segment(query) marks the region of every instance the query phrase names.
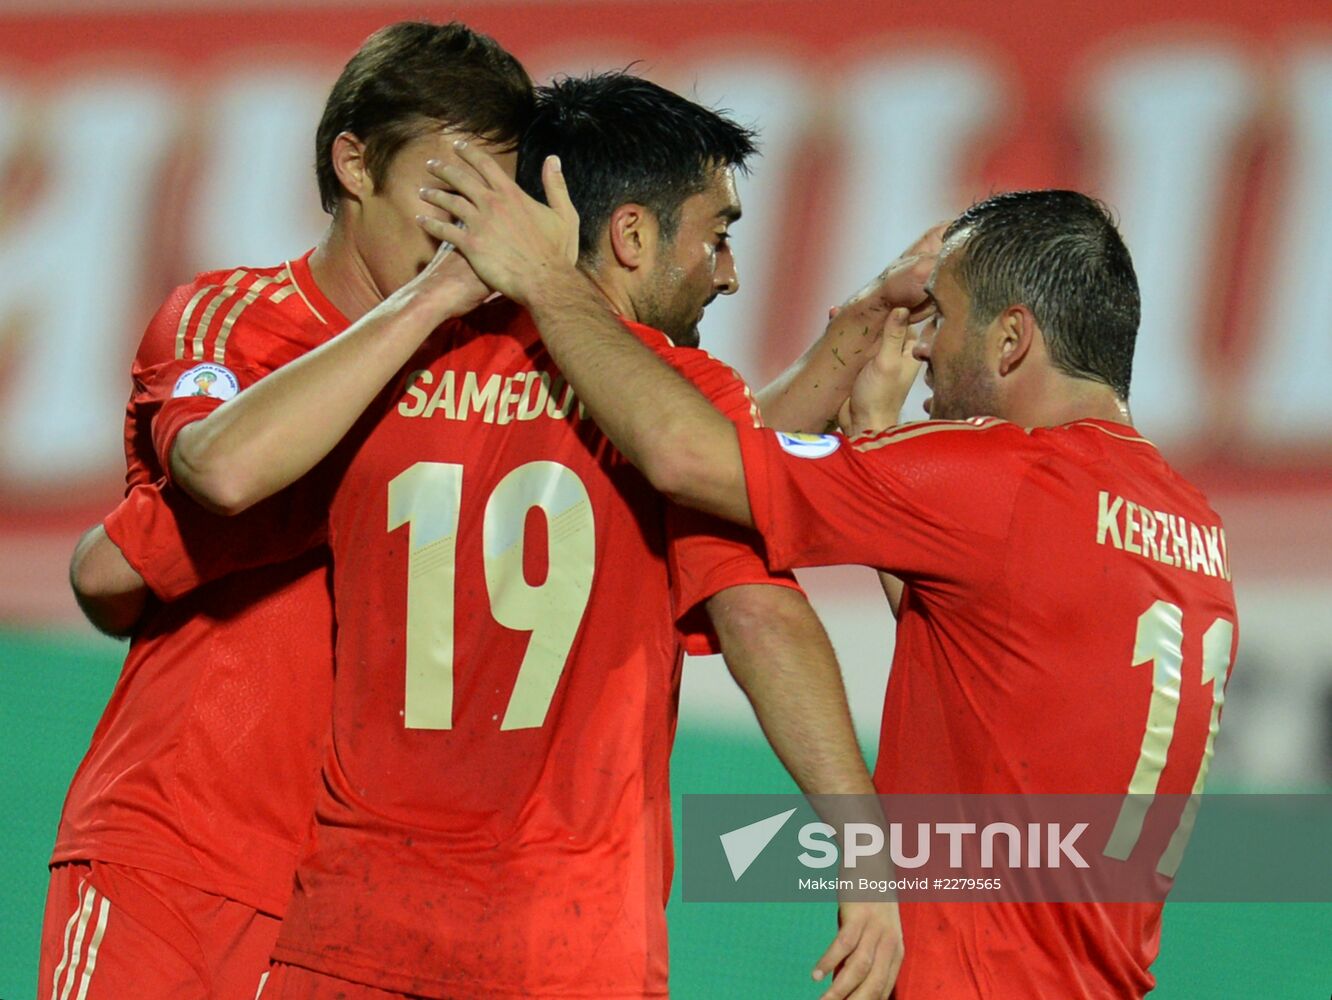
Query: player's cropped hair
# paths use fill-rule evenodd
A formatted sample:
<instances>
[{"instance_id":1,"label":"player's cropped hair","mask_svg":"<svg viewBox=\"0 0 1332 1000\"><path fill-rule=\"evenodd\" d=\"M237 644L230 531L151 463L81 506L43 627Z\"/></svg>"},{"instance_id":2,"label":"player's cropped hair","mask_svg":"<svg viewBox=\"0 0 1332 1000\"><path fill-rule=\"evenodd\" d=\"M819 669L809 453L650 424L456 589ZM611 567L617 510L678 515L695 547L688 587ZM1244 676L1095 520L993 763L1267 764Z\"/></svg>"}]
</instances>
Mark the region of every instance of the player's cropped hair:
<instances>
[{"instance_id":1,"label":"player's cropped hair","mask_svg":"<svg viewBox=\"0 0 1332 1000\"><path fill-rule=\"evenodd\" d=\"M580 215L580 258L590 260L613 211L625 203L643 204L656 215L663 238L671 241L678 228L683 201L707 188L713 169L731 167L742 169L756 150L756 133L716 112L641 78L619 71L561 79L538 89L537 111L519 148L517 180L528 193L544 201L541 175L542 162L551 154L559 155L572 202Z\"/></svg>"},{"instance_id":2,"label":"player's cropped hair","mask_svg":"<svg viewBox=\"0 0 1332 1000\"><path fill-rule=\"evenodd\" d=\"M536 106L533 85L523 66L493 39L456 21L441 25L425 22L399 22L374 32L348 62L330 92L316 135L316 171L323 210L333 213L343 192L330 160L334 141L341 132L350 132L365 144L367 169L376 186L381 186L393 156L408 142L434 129L453 128L511 148L516 147Z\"/></svg>"},{"instance_id":3,"label":"player's cropped hair","mask_svg":"<svg viewBox=\"0 0 1332 1000\"><path fill-rule=\"evenodd\" d=\"M983 328L1005 308L1020 304L1030 308L1046 339L1053 364L1066 374L1108 384L1121 399L1128 400L1134 347L1140 318L1140 291L1130 255L1106 206L1082 193L1063 190L1006 192L975 204L950 224L944 238L966 230L954 274L970 298L970 322Z\"/></svg>"}]
</instances>

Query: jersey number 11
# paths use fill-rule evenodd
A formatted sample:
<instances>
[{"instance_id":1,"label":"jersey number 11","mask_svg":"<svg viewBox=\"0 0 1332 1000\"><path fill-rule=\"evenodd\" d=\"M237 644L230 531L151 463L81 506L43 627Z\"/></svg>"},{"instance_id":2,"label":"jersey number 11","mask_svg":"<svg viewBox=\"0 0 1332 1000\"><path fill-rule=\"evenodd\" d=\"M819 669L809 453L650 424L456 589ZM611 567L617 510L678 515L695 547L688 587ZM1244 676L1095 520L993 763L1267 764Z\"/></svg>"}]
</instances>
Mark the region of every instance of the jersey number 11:
<instances>
[{"instance_id":1,"label":"jersey number 11","mask_svg":"<svg viewBox=\"0 0 1332 1000\"><path fill-rule=\"evenodd\" d=\"M1109 857L1127 861L1139 839L1162 774L1173 738L1182 690L1184 621L1181 607L1165 601L1157 601L1138 618L1132 664L1152 664L1153 683L1144 735L1126 797L1104 852ZM1193 827L1213 751L1224 695L1224 687L1231 659L1234 623L1222 618L1215 619L1202 637L1202 685L1211 687L1212 705L1205 747L1188 802L1156 870L1163 875L1174 878Z\"/></svg>"}]
</instances>

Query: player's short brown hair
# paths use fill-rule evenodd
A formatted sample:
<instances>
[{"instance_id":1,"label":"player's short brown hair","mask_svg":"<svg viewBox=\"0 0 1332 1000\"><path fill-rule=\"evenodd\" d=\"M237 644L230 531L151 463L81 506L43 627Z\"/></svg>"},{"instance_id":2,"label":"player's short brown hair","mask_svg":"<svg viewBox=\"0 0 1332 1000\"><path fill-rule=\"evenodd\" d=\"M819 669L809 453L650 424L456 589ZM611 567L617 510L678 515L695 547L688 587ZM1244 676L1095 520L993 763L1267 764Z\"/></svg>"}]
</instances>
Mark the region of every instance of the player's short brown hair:
<instances>
[{"instance_id":1,"label":"player's short brown hair","mask_svg":"<svg viewBox=\"0 0 1332 1000\"><path fill-rule=\"evenodd\" d=\"M536 113L519 147L517 181L532 197L545 201L541 172L544 158L558 154L572 202L580 216L580 260L591 261L615 208L627 203L640 203L656 214L663 239L674 239L685 199L705 189L716 167L743 169L756 151L756 133L721 112L709 109L626 71L615 71L559 79L539 89Z\"/></svg>"},{"instance_id":2,"label":"player's short brown hair","mask_svg":"<svg viewBox=\"0 0 1332 1000\"><path fill-rule=\"evenodd\" d=\"M389 163L404 144L433 129L452 128L504 145L516 147L535 109L533 83L521 64L493 39L458 22L443 24L409 21L392 24L371 35L345 66L330 93L316 133L316 171L322 207L332 214L344 192L333 168L331 153L337 135L349 131L365 144L367 168L375 185L382 185Z\"/></svg>"},{"instance_id":3,"label":"player's short brown hair","mask_svg":"<svg viewBox=\"0 0 1332 1000\"><path fill-rule=\"evenodd\" d=\"M1044 334L1052 363L1069 376L1103 382L1125 401L1129 398L1132 364L1141 311L1139 289L1130 254L1106 205L1084 194L1067 190L1033 190L999 193L972 206L950 224L944 235L945 242L961 233L962 251L957 255L954 274L970 298L970 323L981 329L1003 310L1018 303L1030 308Z\"/></svg>"}]
</instances>

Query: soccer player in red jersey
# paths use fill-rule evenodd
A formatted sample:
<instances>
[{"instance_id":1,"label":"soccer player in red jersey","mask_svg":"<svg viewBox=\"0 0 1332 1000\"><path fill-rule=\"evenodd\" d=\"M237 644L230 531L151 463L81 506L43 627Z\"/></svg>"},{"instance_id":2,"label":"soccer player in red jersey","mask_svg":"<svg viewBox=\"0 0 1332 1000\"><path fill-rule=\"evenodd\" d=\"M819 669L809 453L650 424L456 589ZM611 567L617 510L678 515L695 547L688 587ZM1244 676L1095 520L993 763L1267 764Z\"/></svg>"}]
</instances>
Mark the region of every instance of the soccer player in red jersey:
<instances>
[{"instance_id":1,"label":"soccer player in red jersey","mask_svg":"<svg viewBox=\"0 0 1332 1000\"><path fill-rule=\"evenodd\" d=\"M320 758L331 714L333 635L326 548L295 537L279 539L272 557L300 553L285 562L228 576L174 603L143 602L141 592L96 619L105 628L134 633L124 669L69 791L53 853L37 997L254 998L290 897L295 865L310 833ZM174 292L152 320L136 356L126 426L127 482L132 489L163 476L174 435L257 378L331 338L346 322L321 292L312 274L335 253L396 288L416 272L402 257L400 233L385 225L398 217L367 200L351 254L336 248L348 238L351 210L339 212L321 249L273 268L237 268L205 274ZM519 64L494 42L462 26L398 25L374 36L351 61L331 96L320 136L321 164L337 142L361 156L366 176L382 183L389 160L409 141L421 162L442 140L417 140L422 119L512 150L535 105L531 83ZM200 516L188 558L211 561L269 521L265 511L237 521ZM99 527L81 544L72 572L89 608L97 608ZM113 516L104 529L116 543L152 551L157 537L150 522ZM339 190L336 179L321 175L326 208L335 209Z\"/></svg>"},{"instance_id":2,"label":"soccer player in red jersey","mask_svg":"<svg viewBox=\"0 0 1332 1000\"><path fill-rule=\"evenodd\" d=\"M1103 853L1122 861L1139 846L1143 796L1202 792L1236 644L1236 612L1224 531L1202 493L1180 476L1132 425L1127 404L1140 301L1129 253L1102 205L1073 191L1000 194L972 207L950 225L929 291L937 312L918 344L912 344L904 309L893 312L880 355L860 373L843 415L850 436L794 437L721 421L691 388L618 330L587 281L557 258L565 215L532 202L474 151L463 151L468 164L440 172L457 195L447 203L460 224L431 222L430 231L455 243L484 281L528 307L553 357L610 438L669 496L762 531L774 567L856 563L893 573L905 582L874 783L882 793L1110 794L1127 797ZM915 903L901 908L907 955L897 985L898 997L1095 998L1142 996L1152 988L1162 905L1157 903ZM893 428L915 364L927 367L932 421ZM1173 876L1183 840L1165 844L1156 871Z\"/></svg>"},{"instance_id":3,"label":"soccer player in red jersey","mask_svg":"<svg viewBox=\"0 0 1332 1000\"><path fill-rule=\"evenodd\" d=\"M830 648L807 604L788 578L773 578L746 538L694 518L676 516L587 420L521 309L503 300L444 323L489 289L457 272L459 255L426 242L422 272L328 343L259 382L167 442L175 481L207 505L232 514L312 473L287 513L313 536L328 495L337 631L333 740L325 759L314 848L302 864L265 997L359 995L664 996L666 981L664 905L670 878L668 763L681 655L676 620L705 604L730 665L791 772L808 791L869 791ZM600 142L575 141L590 183L579 197L602 217L565 241L566 261L580 257L629 332L700 386L727 417L753 427L755 404L735 374L688 344L706 302L738 285L726 229L740 213L732 175L752 150L750 134L717 115L633 77L617 74L559 85L542 102L561 136L589 126ZM900 958L895 909L887 904L844 904L842 932L819 964L824 974L846 960L828 995L884 995ZM227 568L225 557L205 566L139 549L130 538L124 552L160 594L173 595ZM824 338L859 337L896 283L891 267L879 293L851 301ZM312 276L343 317L356 308L356 273ZM789 419L804 403L800 376L778 383L773 405ZM361 199L353 159L335 144L332 163L350 198ZM249 547L263 553L291 526L275 519L269 540L252 533ZM160 497L142 489L130 498L153 510ZM562 184L548 163L544 183Z\"/></svg>"}]
</instances>

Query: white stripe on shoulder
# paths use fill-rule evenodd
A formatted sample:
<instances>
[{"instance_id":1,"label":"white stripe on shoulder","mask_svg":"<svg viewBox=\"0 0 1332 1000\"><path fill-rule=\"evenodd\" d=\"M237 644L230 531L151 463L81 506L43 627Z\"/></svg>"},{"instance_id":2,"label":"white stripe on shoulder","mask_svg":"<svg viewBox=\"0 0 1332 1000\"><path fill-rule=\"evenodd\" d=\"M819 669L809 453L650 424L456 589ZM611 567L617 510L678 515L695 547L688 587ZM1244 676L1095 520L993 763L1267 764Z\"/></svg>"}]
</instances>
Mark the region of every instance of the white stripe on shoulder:
<instances>
[{"instance_id":1,"label":"white stripe on shoulder","mask_svg":"<svg viewBox=\"0 0 1332 1000\"><path fill-rule=\"evenodd\" d=\"M192 296L183 312L177 328L175 347L175 358L184 360L185 354L185 348L186 334L195 310L203 298L218 287L214 285L208 285L201 288Z\"/></svg>"},{"instance_id":2,"label":"white stripe on shoulder","mask_svg":"<svg viewBox=\"0 0 1332 1000\"><path fill-rule=\"evenodd\" d=\"M1005 425L1004 421L986 419L988 420L929 421L916 425L907 425L886 431L871 439L853 443L852 447L859 451L869 451L915 439L924 436L941 432L974 431L984 430Z\"/></svg>"},{"instance_id":3,"label":"white stripe on shoulder","mask_svg":"<svg viewBox=\"0 0 1332 1000\"><path fill-rule=\"evenodd\" d=\"M214 347L214 363L225 364L226 348L232 329L242 312L257 299L266 288L280 281L279 278L263 276L256 279L240 298L235 303L226 315L221 325Z\"/></svg>"},{"instance_id":4,"label":"white stripe on shoulder","mask_svg":"<svg viewBox=\"0 0 1332 1000\"><path fill-rule=\"evenodd\" d=\"M236 286L248 273L244 268L238 268L229 275L217 296L206 307L198 322L193 340L193 359L204 360L204 347L208 330L214 316L223 304L237 294Z\"/></svg>"}]
</instances>

